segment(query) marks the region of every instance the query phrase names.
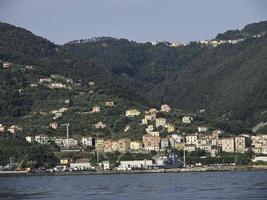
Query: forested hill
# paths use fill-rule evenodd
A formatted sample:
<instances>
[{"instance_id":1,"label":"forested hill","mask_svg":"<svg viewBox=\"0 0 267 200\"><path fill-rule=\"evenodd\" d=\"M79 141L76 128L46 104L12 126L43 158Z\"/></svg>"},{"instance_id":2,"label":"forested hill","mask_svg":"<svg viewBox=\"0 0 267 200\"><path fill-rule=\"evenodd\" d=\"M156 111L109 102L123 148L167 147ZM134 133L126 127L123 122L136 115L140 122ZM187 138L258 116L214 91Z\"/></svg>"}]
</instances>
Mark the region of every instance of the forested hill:
<instances>
[{"instance_id":1,"label":"forested hill","mask_svg":"<svg viewBox=\"0 0 267 200\"><path fill-rule=\"evenodd\" d=\"M153 45L149 43L138 43L124 39L100 38L70 42L64 45L56 45L43 38L34 35L27 30L0 22L0 59L21 64L34 64L39 66L47 73L57 73L78 80L84 81L93 80L111 94L120 97L145 105L152 106L167 103L174 107L194 112L205 109L207 114L229 124L235 122L250 128L258 123L267 119L267 41L267 21L248 25L241 30L228 31L217 36L212 42L223 41L219 44L194 42L184 46L172 47L169 43L164 42Z\"/></svg>"}]
</instances>

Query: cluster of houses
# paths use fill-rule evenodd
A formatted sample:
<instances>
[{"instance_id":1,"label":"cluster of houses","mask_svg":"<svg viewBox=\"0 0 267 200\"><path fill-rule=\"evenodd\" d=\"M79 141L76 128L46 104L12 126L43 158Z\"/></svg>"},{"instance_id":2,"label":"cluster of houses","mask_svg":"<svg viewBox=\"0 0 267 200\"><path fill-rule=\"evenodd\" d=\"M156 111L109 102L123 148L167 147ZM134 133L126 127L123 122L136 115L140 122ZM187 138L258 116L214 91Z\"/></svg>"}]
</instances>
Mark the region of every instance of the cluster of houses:
<instances>
[{"instance_id":1,"label":"cluster of houses","mask_svg":"<svg viewBox=\"0 0 267 200\"><path fill-rule=\"evenodd\" d=\"M203 45L207 45L211 46L216 47L223 44L237 44L244 41L247 38L246 37L242 38L229 40L214 40L216 39L210 40L203 40L199 42L199 43ZM253 38L259 38L265 35L266 34L264 31L263 33L251 36Z\"/></svg>"},{"instance_id":2,"label":"cluster of houses","mask_svg":"<svg viewBox=\"0 0 267 200\"><path fill-rule=\"evenodd\" d=\"M216 47L223 44L236 44L240 42L244 41L243 37L242 39L228 40L204 40L200 41L200 44L205 45L209 45L215 47Z\"/></svg>"},{"instance_id":3,"label":"cluster of houses","mask_svg":"<svg viewBox=\"0 0 267 200\"><path fill-rule=\"evenodd\" d=\"M256 155L267 154L267 135L256 135L252 136L248 134L243 134L236 136L225 136L221 130L216 130L210 131L208 127L204 126L199 126L196 132L184 134L180 133L173 124L168 123L167 119L157 113L168 112L172 111L169 105L165 104L160 106L160 110L153 108L145 112L141 120L140 126L145 126L145 132L142 137L142 140L133 140L124 137L117 140L90 136L86 136L74 138L50 137L44 134L33 136L27 136L26 139L29 142L37 142L41 144L46 144L53 142L63 150L71 149L74 150L79 150L83 147L89 147L98 152L122 152L120 153L131 152L146 153L150 151L164 151L168 149L186 150L188 152L192 152L202 150L209 153L211 156L216 157L220 152L237 153L244 153L250 150ZM51 111L54 120L60 117L69 109L63 107L57 110ZM125 116L132 118L141 115L141 111L134 109L130 109L125 111ZM181 122L185 124L190 124L195 119L191 116L183 116ZM11 133L15 134L17 131L21 131L21 128L15 125L13 125L6 129ZM54 121L49 124L50 129L57 129L59 125L58 122ZM107 126L101 121L95 124L95 128L104 128ZM164 137L161 136L159 128L165 129L168 134ZM100 112L100 106L95 106L90 113ZM0 124L0 132L5 132L6 127ZM131 127L128 124L123 131L125 132L129 131ZM106 106L114 106L114 102L106 102Z\"/></svg>"},{"instance_id":4,"label":"cluster of houses","mask_svg":"<svg viewBox=\"0 0 267 200\"><path fill-rule=\"evenodd\" d=\"M43 85L51 89L72 89L70 85L69 87L68 84L73 84L73 80L72 79L61 76L59 75L53 74L49 76L51 77L45 77L39 78L39 82L37 82L41 85ZM38 84L34 83L30 85L33 87L37 85Z\"/></svg>"},{"instance_id":5,"label":"cluster of houses","mask_svg":"<svg viewBox=\"0 0 267 200\"><path fill-rule=\"evenodd\" d=\"M49 137L43 134L34 136L34 137L29 136L25 137L28 142L37 142L41 144L47 144L53 141L62 149L79 149L81 146L86 147L90 147L96 151L105 153L118 152L124 153L128 152L135 153L146 153L150 151L164 151L170 148L180 150L184 150L191 152L202 150L209 153L212 157L216 157L220 152L237 153L245 153L251 149L255 154L267 154L267 136L263 135L249 136L251 135L244 134L237 136L221 136L222 132L221 130L215 130L210 133L202 132L200 127L199 132L184 135L175 133L163 138L156 132L151 132L143 135L142 141L134 140L127 138L121 138L117 140L100 138L95 138L91 136L84 136L78 139L70 138L66 139L66 138Z\"/></svg>"}]
</instances>

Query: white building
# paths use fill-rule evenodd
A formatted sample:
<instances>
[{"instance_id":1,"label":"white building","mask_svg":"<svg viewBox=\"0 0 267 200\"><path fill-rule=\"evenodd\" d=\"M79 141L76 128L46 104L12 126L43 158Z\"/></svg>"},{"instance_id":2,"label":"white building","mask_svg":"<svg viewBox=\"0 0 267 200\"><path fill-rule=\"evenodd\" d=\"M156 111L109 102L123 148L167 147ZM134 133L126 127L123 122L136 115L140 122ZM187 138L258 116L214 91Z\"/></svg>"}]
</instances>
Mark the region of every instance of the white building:
<instances>
[{"instance_id":1,"label":"white building","mask_svg":"<svg viewBox=\"0 0 267 200\"><path fill-rule=\"evenodd\" d=\"M183 136L180 134L172 134L172 136L170 137L174 138L175 142L180 143L184 142L183 141Z\"/></svg>"},{"instance_id":2,"label":"white building","mask_svg":"<svg viewBox=\"0 0 267 200\"><path fill-rule=\"evenodd\" d=\"M54 82L48 85L48 87L52 89L66 88L66 85L61 83Z\"/></svg>"},{"instance_id":3,"label":"white building","mask_svg":"<svg viewBox=\"0 0 267 200\"><path fill-rule=\"evenodd\" d=\"M91 137L82 137L81 140L81 144L85 146L89 146L92 147L94 143L94 139Z\"/></svg>"},{"instance_id":4,"label":"white building","mask_svg":"<svg viewBox=\"0 0 267 200\"><path fill-rule=\"evenodd\" d=\"M91 86L94 86L95 85L94 81L90 81L87 83Z\"/></svg>"},{"instance_id":5,"label":"white building","mask_svg":"<svg viewBox=\"0 0 267 200\"><path fill-rule=\"evenodd\" d=\"M182 119L182 122L188 124L189 124L193 121L193 117L188 116L184 116Z\"/></svg>"},{"instance_id":6,"label":"white building","mask_svg":"<svg viewBox=\"0 0 267 200\"><path fill-rule=\"evenodd\" d=\"M194 145L186 145L185 148L186 151L191 152L197 151L196 150L196 146Z\"/></svg>"},{"instance_id":7,"label":"white building","mask_svg":"<svg viewBox=\"0 0 267 200\"><path fill-rule=\"evenodd\" d=\"M11 125L13 126L9 126L11 127L6 130L13 134L17 133L18 131L22 131L22 128L16 125Z\"/></svg>"},{"instance_id":8,"label":"white building","mask_svg":"<svg viewBox=\"0 0 267 200\"><path fill-rule=\"evenodd\" d=\"M147 125L149 126L145 129L146 133L149 133L153 131L154 130L154 126L152 125Z\"/></svg>"},{"instance_id":9,"label":"white building","mask_svg":"<svg viewBox=\"0 0 267 200\"><path fill-rule=\"evenodd\" d=\"M4 62L3 64L3 68L8 68L12 66L12 63L8 62Z\"/></svg>"},{"instance_id":10,"label":"white building","mask_svg":"<svg viewBox=\"0 0 267 200\"><path fill-rule=\"evenodd\" d=\"M158 127L162 126L163 128L166 124L166 119L164 118L156 118L155 121L155 126Z\"/></svg>"},{"instance_id":11,"label":"white building","mask_svg":"<svg viewBox=\"0 0 267 200\"><path fill-rule=\"evenodd\" d=\"M110 102L105 102L105 106L110 107L114 107L115 105L113 101L108 101Z\"/></svg>"},{"instance_id":12,"label":"white building","mask_svg":"<svg viewBox=\"0 0 267 200\"><path fill-rule=\"evenodd\" d=\"M198 132L207 132L208 128L206 127L198 127Z\"/></svg>"},{"instance_id":13,"label":"white building","mask_svg":"<svg viewBox=\"0 0 267 200\"><path fill-rule=\"evenodd\" d=\"M170 112L171 110L170 106L166 104L162 104L164 105L161 105L161 112Z\"/></svg>"},{"instance_id":14,"label":"white building","mask_svg":"<svg viewBox=\"0 0 267 200\"><path fill-rule=\"evenodd\" d=\"M101 109L100 106L94 106L92 109L91 113L99 113Z\"/></svg>"},{"instance_id":15,"label":"white building","mask_svg":"<svg viewBox=\"0 0 267 200\"><path fill-rule=\"evenodd\" d=\"M58 127L58 123L57 122L53 122L48 125L53 129L57 129Z\"/></svg>"},{"instance_id":16,"label":"white building","mask_svg":"<svg viewBox=\"0 0 267 200\"><path fill-rule=\"evenodd\" d=\"M267 157L265 156L257 156L259 157L254 157L256 158L252 159L252 162L259 162L259 161L263 162L267 162Z\"/></svg>"},{"instance_id":17,"label":"white building","mask_svg":"<svg viewBox=\"0 0 267 200\"><path fill-rule=\"evenodd\" d=\"M88 170L92 169L92 168L91 164L90 164L88 159L79 159L74 163L70 163L70 169L75 170Z\"/></svg>"},{"instance_id":18,"label":"white building","mask_svg":"<svg viewBox=\"0 0 267 200\"><path fill-rule=\"evenodd\" d=\"M76 139L72 138L67 139L63 138L57 138L53 141L57 144L56 145L60 147L60 148L73 147L78 145L78 141Z\"/></svg>"},{"instance_id":19,"label":"white building","mask_svg":"<svg viewBox=\"0 0 267 200\"><path fill-rule=\"evenodd\" d=\"M52 81L52 79L50 78L40 78L39 81L39 83L51 83Z\"/></svg>"},{"instance_id":20,"label":"white building","mask_svg":"<svg viewBox=\"0 0 267 200\"><path fill-rule=\"evenodd\" d=\"M145 169L153 166L153 161L151 160L134 160L130 161L120 161L120 165L118 169L123 170L140 169Z\"/></svg>"},{"instance_id":21,"label":"white building","mask_svg":"<svg viewBox=\"0 0 267 200\"><path fill-rule=\"evenodd\" d=\"M0 126L0 132L4 132L5 130L5 125L4 127L1 123Z\"/></svg>"},{"instance_id":22,"label":"white building","mask_svg":"<svg viewBox=\"0 0 267 200\"><path fill-rule=\"evenodd\" d=\"M101 164L103 169L106 170L110 170L111 169L110 162L108 161L103 161Z\"/></svg>"},{"instance_id":23,"label":"white building","mask_svg":"<svg viewBox=\"0 0 267 200\"><path fill-rule=\"evenodd\" d=\"M35 142L42 144L48 144L50 142L50 138L46 135L42 134L38 135L36 135L34 141L35 139Z\"/></svg>"},{"instance_id":24,"label":"white building","mask_svg":"<svg viewBox=\"0 0 267 200\"><path fill-rule=\"evenodd\" d=\"M197 134L189 134L187 135L186 136L186 145L197 145L198 141L198 137Z\"/></svg>"},{"instance_id":25,"label":"white building","mask_svg":"<svg viewBox=\"0 0 267 200\"><path fill-rule=\"evenodd\" d=\"M32 143L34 141L34 137L30 136L26 136L25 139L27 142Z\"/></svg>"},{"instance_id":26,"label":"white building","mask_svg":"<svg viewBox=\"0 0 267 200\"><path fill-rule=\"evenodd\" d=\"M148 120L145 118L143 118L141 124L144 125L148 125Z\"/></svg>"}]
</instances>

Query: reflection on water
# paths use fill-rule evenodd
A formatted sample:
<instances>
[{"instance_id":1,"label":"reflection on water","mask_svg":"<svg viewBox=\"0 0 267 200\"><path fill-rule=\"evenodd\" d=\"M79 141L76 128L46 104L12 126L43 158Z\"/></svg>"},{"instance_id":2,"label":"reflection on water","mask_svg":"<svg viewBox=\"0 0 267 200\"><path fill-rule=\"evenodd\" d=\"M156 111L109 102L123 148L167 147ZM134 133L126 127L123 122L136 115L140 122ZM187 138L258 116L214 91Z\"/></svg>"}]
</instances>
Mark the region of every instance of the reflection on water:
<instances>
[{"instance_id":1,"label":"reflection on water","mask_svg":"<svg viewBox=\"0 0 267 200\"><path fill-rule=\"evenodd\" d=\"M46 193L39 193L41 192L37 193L33 192L29 193L20 192L15 190L4 190L6 191L0 190L0 199L25 199L36 198L34 197L38 198L38 197L43 195Z\"/></svg>"},{"instance_id":2,"label":"reflection on water","mask_svg":"<svg viewBox=\"0 0 267 200\"><path fill-rule=\"evenodd\" d=\"M58 199L56 200L80 199L143 199L147 200L152 199L267 199L267 171L258 171L256 172L213 172L191 173L161 174L146 174L124 175L70 176L48 176L16 177L0 177L0 199Z\"/></svg>"}]
</instances>

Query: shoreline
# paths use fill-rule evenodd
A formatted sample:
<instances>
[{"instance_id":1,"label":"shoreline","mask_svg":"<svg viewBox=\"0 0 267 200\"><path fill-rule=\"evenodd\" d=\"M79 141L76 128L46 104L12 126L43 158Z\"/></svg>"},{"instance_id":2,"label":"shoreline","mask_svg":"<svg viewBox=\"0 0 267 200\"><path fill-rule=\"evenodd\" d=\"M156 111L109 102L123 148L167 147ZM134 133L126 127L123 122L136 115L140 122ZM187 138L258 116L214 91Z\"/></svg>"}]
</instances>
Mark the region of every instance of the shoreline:
<instances>
[{"instance_id":1,"label":"shoreline","mask_svg":"<svg viewBox=\"0 0 267 200\"><path fill-rule=\"evenodd\" d=\"M132 174L143 174L164 173L178 173L199 172L215 172L236 171L250 171L267 170L267 165L254 165L252 166L231 166L209 167L204 167L184 168L162 169L144 170L140 170L118 171L113 170L105 171L104 170L98 171L83 171L61 172L39 172L35 173L24 171L0 171L0 177L5 177L26 176L60 176L91 175L111 175Z\"/></svg>"}]
</instances>

